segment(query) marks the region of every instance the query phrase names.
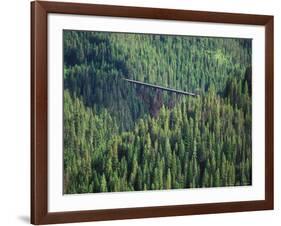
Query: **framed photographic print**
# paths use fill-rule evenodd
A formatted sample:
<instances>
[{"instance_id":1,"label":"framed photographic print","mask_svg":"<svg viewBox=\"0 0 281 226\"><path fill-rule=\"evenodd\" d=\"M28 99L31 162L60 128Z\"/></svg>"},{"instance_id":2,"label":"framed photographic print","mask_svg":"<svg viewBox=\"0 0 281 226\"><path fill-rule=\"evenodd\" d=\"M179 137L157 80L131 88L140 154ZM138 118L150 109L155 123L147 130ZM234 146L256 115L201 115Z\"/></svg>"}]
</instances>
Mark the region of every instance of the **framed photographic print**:
<instances>
[{"instance_id":1,"label":"framed photographic print","mask_svg":"<svg viewBox=\"0 0 281 226\"><path fill-rule=\"evenodd\" d=\"M224 13L166 9L36 1L31 4L31 224L44 224L137 218L273 209L273 16Z\"/></svg>"}]
</instances>

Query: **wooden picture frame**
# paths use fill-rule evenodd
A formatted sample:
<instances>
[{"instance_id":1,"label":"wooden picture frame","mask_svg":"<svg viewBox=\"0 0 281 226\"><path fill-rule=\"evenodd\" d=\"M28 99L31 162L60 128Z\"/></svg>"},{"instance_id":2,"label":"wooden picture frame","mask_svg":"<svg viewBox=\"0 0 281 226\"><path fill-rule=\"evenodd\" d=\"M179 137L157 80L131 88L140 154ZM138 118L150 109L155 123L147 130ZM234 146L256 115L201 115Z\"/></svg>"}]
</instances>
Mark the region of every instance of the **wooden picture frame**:
<instances>
[{"instance_id":1,"label":"wooden picture frame","mask_svg":"<svg viewBox=\"0 0 281 226\"><path fill-rule=\"evenodd\" d=\"M273 95L274 91L273 72L273 16L224 13L196 11L167 9L131 7L56 2L36 1L31 3L31 224L44 224L78 222L108 220L156 217L216 213L221 213L242 211L268 210L273 209L274 198L273 193L273 141L274 137L273 124L273 104L274 99ZM116 209L58 212L48 212L48 58L47 54L48 46L48 14L52 13L82 15L109 16L129 18L139 18L169 20L234 24L251 25L261 25L265 27L265 129L265 200L233 202L213 203L180 205L149 207L125 208Z\"/></svg>"}]
</instances>

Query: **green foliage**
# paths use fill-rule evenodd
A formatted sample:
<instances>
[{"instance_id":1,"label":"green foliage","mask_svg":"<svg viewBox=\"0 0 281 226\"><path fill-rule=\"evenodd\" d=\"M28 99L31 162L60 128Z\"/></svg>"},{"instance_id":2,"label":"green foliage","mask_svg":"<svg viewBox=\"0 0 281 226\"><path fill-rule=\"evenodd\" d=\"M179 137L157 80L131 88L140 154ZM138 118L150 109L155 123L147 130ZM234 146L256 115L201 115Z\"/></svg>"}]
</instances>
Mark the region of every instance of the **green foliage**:
<instances>
[{"instance_id":1,"label":"green foliage","mask_svg":"<svg viewBox=\"0 0 281 226\"><path fill-rule=\"evenodd\" d=\"M246 39L235 39L191 37L93 32L64 31L64 193L70 194L77 193L151 190L246 185L251 184L252 153L251 148L251 41ZM179 96L126 83L122 78L129 78L188 91L195 91L201 95L197 97Z\"/></svg>"}]
</instances>

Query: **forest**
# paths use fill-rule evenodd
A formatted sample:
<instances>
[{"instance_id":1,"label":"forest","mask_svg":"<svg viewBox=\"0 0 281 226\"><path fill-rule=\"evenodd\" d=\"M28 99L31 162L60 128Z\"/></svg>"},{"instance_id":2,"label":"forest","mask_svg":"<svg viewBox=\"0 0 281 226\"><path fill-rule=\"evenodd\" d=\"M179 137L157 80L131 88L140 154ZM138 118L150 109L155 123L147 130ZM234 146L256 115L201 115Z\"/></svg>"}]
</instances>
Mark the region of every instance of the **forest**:
<instances>
[{"instance_id":1,"label":"forest","mask_svg":"<svg viewBox=\"0 0 281 226\"><path fill-rule=\"evenodd\" d=\"M150 34L119 33L63 30L63 40L64 68L63 73L64 89L63 100L64 104L63 153L63 194L133 191L240 186L252 185L252 103L251 98L252 88L252 39L247 39ZM178 94L144 86L128 83L124 78L130 79L180 90L196 93L196 97Z\"/></svg>"}]
</instances>

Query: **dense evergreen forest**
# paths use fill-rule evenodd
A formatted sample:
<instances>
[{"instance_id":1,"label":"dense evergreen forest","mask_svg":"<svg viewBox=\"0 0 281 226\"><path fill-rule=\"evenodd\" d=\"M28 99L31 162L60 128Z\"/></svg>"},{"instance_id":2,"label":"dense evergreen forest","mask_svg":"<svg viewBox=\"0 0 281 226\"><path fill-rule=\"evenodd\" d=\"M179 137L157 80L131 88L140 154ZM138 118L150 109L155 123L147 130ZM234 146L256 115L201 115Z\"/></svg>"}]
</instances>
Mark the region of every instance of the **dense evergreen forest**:
<instances>
[{"instance_id":1,"label":"dense evergreen forest","mask_svg":"<svg viewBox=\"0 0 281 226\"><path fill-rule=\"evenodd\" d=\"M252 44L251 39L218 38L119 33L79 31L63 30L64 61L64 194L169 189L234 186L252 185L252 148L251 127L252 123L251 90L251 79L252 75L251 64ZM176 89L198 93L196 97L181 95L129 83L121 78L127 78Z\"/></svg>"}]
</instances>

